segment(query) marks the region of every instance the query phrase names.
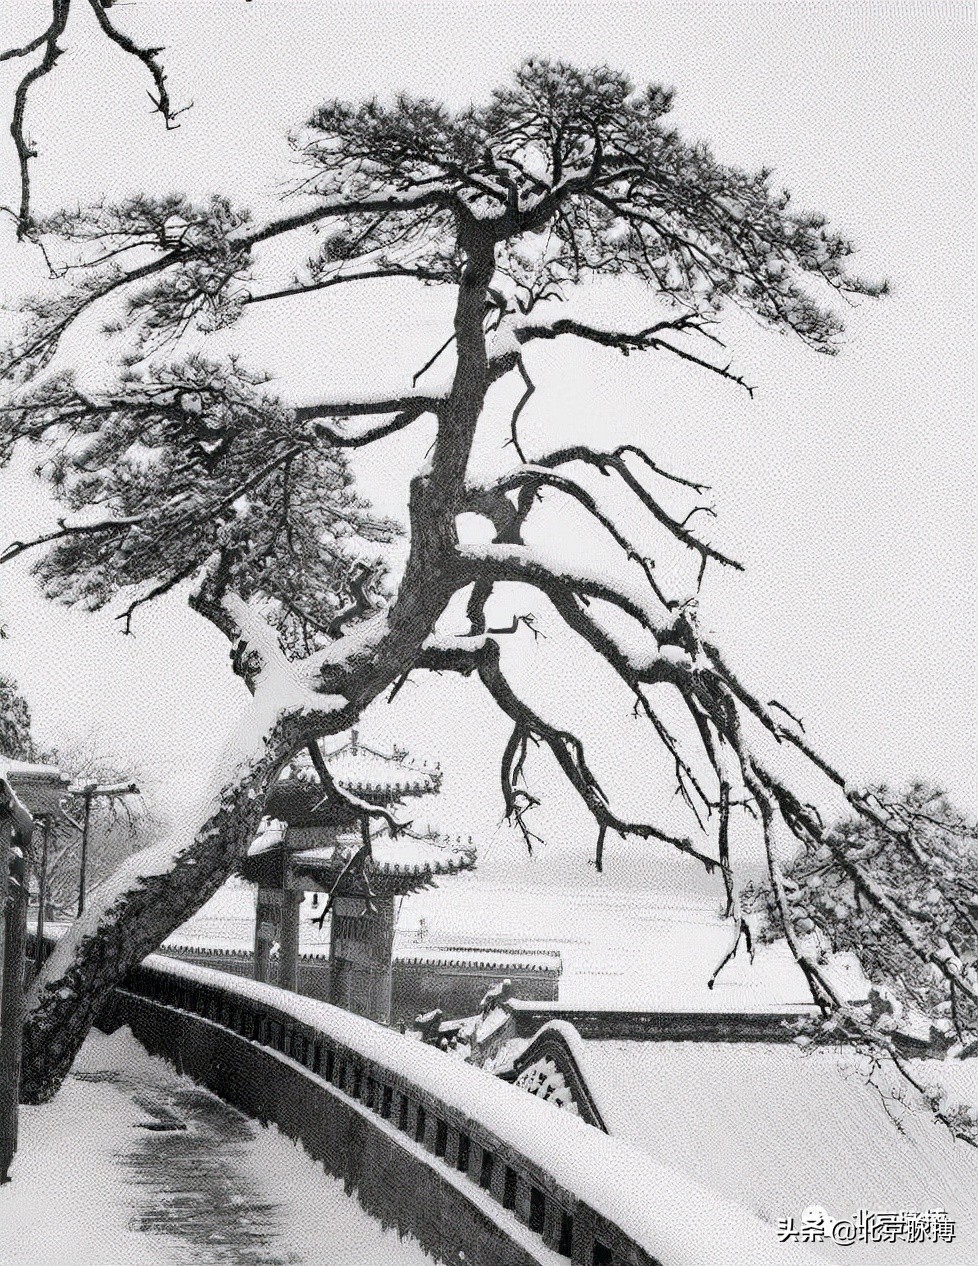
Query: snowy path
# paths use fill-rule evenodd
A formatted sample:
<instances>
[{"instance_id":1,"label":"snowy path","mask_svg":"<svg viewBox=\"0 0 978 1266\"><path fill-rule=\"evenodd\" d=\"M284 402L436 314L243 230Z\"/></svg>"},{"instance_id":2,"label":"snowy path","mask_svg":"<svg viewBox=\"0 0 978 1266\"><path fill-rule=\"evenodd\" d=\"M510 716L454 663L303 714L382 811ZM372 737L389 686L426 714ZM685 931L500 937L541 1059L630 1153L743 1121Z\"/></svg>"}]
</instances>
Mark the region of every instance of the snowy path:
<instances>
[{"instance_id":1,"label":"snowy path","mask_svg":"<svg viewBox=\"0 0 978 1266\"><path fill-rule=\"evenodd\" d=\"M50 1106L22 1110L21 1147L10 1184L0 1190L0 1266L133 1266L275 1266L421 1266L432 1261L415 1242L403 1241L369 1217L332 1177L274 1128L263 1129L142 1050L126 1029L110 1037L92 1034L62 1090Z\"/></svg>"}]
</instances>

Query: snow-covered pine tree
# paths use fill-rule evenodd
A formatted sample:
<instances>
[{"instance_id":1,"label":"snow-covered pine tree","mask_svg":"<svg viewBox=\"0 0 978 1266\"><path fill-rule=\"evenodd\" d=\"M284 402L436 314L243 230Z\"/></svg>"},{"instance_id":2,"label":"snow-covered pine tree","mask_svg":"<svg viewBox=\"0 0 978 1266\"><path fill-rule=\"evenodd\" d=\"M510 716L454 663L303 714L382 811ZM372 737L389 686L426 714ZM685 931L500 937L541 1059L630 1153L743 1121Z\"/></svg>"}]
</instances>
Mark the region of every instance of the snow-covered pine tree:
<instances>
[{"instance_id":1,"label":"snow-covered pine tree","mask_svg":"<svg viewBox=\"0 0 978 1266\"><path fill-rule=\"evenodd\" d=\"M0 674L0 755L17 760L31 760L34 752L31 736L31 716L29 706L19 690L15 681L6 675Z\"/></svg>"},{"instance_id":2,"label":"snow-covered pine tree","mask_svg":"<svg viewBox=\"0 0 978 1266\"><path fill-rule=\"evenodd\" d=\"M851 244L817 215L798 213L769 175L728 166L666 126L671 95L657 86L637 91L623 73L531 59L485 103L456 112L419 98L324 104L294 136L304 173L296 210L261 223L217 195L208 204L145 196L57 214L36 229L74 267L29 309L22 338L4 354L5 373L22 384L6 412L8 451L20 441L59 448L45 468L73 517L43 539L11 543L6 557L42 547L37 573L51 596L96 606L120 598L126 622L138 605L186 583L192 606L229 637L233 665L255 692L194 835L126 864L50 962L32 1000L25 1073L26 1094L40 1099L54 1092L102 999L124 972L205 901L232 868L256 826L271 779L297 748L349 727L368 704L418 670L460 673L477 679L513 725L499 770L506 812L527 833L526 757L531 743L549 751L595 821L598 865L609 831L660 842L696 859L722 879L736 936L747 926L727 843L731 813L749 812L769 878L775 916L819 1004L892 1054L891 1040L846 1003L796 923L782 859L800 846L822 847L827 829L771 758L778 746L795 749L896 852L915 849L917 826L889 803L848 784L789 714L744 683L697 624L696 595L706 566L739 566L690 525L702 486L664 471L643 447L575 444L534 453L520 434L520 418L534 391L533 350L542 340L581 340L623 354L654 351L749 391L724 352L716 323L732 305L830 355L840 347L839 297L885 292L850 271ZM240 363L188 356L151 359L192 326L229 327L248 306L302 296L391 277L451 288L455 307L440 356L454 358L446 388L425 389L425 365L401 391L292 407ZM593 776L587 736L557 727L506 677L500 647L535 619L490 622L509 581L531 587L543 608L609 665L647 723L647 743L666 752L691 818L687 834L618 812ZM343 451L372 444L425 418L434 420L434 446L410 482L407 562L393 585L379 582L390 525L374 517L351 488ZM124 300L134 342L116 380L84 391L54 361L62 336L85 312ZM623 555L616 573L599 575L533 543L539 506L571 506ZM593 278L631 278L647 286L651 315L638 330L568 317L558 301ZM517 384L505 473L479 485L466 472L488 400L505 381ZM289 284L263 276L263 243L297 241L315 225L320 247ZM628 490L648 525L635 537L607 509L598 475ZM687 553L691 576L666 586L654 571L657 532ZM969 1003L978 997L974 968L955 954L927 958ZM674 735L657 708L658 689L667 687L685 710L688 734ZM493 540L475 546L459 535L459 515L482 516ZM869 884L866 899L895 928L901 914ZM443 620L461 597L467 618L448 636Z\"/></svg>"},{"instance_id":3,"label":"snow-covered pine tree","mask_svg":"<svg viewBox=\"0 0 978 1266\"><path fill-rule=\"evenodd\" d=\"M809 838L785 870L784 883L795 933L818 961L828 962L832 953L854 953L873 987L863 1014L867 1024L854 1026L854 1035L867 1048L866 1026L884 1034L900 1029L901 1022L930 1019L932 1046L967 1058L978 1055L978 1014L974 1000L942 966L952 960L973 971L978 954L978 826L954 808L942 790L920 780L900 793L882 784L868 793L908 827L901 846L895 847L890 833L873 820L856 814L841 820L817 838ZM974 1142L978 1111L950 1101L945 1089L903 1062L901 1069L931 1105L935 1115L963 1140ZM781 915L770 885L763 885L750 903L761 915L760 937L768 942L783 937ZM832 1016L815 1032L815 1040L836 1041L843 1018Z\"/></svg>"}]
</instances>

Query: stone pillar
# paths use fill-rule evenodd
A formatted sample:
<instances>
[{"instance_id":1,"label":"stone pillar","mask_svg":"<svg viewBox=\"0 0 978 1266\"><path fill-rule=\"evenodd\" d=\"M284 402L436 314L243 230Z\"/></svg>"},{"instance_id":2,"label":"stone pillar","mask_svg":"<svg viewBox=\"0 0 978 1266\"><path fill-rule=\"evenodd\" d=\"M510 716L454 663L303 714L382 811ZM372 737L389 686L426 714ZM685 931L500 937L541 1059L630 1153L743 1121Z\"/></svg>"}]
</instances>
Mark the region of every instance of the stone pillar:
<instances>
[{"instance_id":1,"label":"stone pillar","mask_svg":"<svg viewBox=\"0 0 978 1266\"><path fill-rule=\"evenodd\" d=\"M254 980L268 984L270 977L270 956L272 944L277 934L281 911L281 890L259 887L257 896L254 951Z\"/></svg>"},{"instance_id":2,"label":"stone pillar","mask_svg":"<svg viewBox=\"0 0 978 1266\"><path fill-rule=\"evenodd\" d=\"M530 1219L531 1183L525 1178L520 1175L517 1179L514 1207L517 1217L521 1223L528 1226Z\"/></svg>"},{"instance_id":3,"label":"stone pillar","mask_svg":"<svg viewBox=\"0 0 978 1266\"><path fill-rule=\"evenodd\" d=\"M28 894L28 874L25 854L29 843L29 832L15 833L13 815L8 816L6 805L0 805L0 848L6 856L5 919L2 923L3 939L3 968L0 980L0 1184L7 1181L12 1160L17 1148L20 1071L24 1017L24 996Z\"/></svg>"},{"instance_id":4,"label":"stone pillar","mask_svg":"<svg viewBox=\"0 0 978 1266\"><path fill-rule=\"evenodd\" d=\"M395 925L395 897L374 898L378 911L375 930L375 946L377 957L377 966L374 973L372 1018L383 1024L389 1024L391 1020L392 1005L393 957L393 945Z\"/></svg>"},{"instance_id":5,"label":"stone pillar","mask_svg":"<svg viewBox=\"0 0 978 1266\"><path fill-rule=\"evenodd\" d=\"M332 910L330 953L330 1002L385 1024L390 1022L392 1003L392 958L395 915L394 897L388 896L370 898L375 911L368 913L364 897L337 897Z\"/></svg>"},{"instance_id":6,"label":"stone pillar","mask_svg":"<svg viewBox=\"0 0 978 1266\"><path fill-rule=\"evenodd\" d=\"M300 909L303 897L303 892L287 890L283 894L281 917L278 983L281 988L294 992L298 991L299 933L300 927Z\"/></svg>"}]
</instances>

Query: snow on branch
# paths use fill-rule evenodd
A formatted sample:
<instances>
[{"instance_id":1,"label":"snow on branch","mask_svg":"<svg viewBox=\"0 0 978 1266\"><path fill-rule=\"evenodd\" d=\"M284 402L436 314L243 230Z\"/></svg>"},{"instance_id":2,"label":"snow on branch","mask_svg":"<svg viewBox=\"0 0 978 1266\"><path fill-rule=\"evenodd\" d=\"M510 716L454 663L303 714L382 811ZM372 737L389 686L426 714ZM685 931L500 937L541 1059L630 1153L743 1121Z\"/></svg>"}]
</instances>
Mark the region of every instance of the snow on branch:
<instances>
[{"instance_id":1,"label":"snow on branch","mask_svg":"<svg viewBox=\"0 0 978 1266\"><path fill-rule=\"evenodd\" d=\"M807 286L838 295L883 293L848 270L852 246L820 217L796 213L769 174L730 167L664 125L671 95L655 85L640 92L619 72L532 58L483 104L459 111L402 94L389 104L326 102L294 140L307 174L294 192L306 205L259 225L228 199L137 198L52 217L31 232L62 242L69 257L47 294L30 305L24 338L5 356L7 376L38 377L67 328L102 300L126 298L125 325L138 325L143 339L115 388L89 397L64 378L39 387L10 413L19 439L52 447L48 478L71 512L98 514L87 532L63 522L36 570L50 595L98 607L126 588L141 603L195 576L191 604L230 637L233 666L253 689L251 736L273 734L279 747L241 769L255 771L261 798L282 752L346 725L418 668L476 675L512 725L499 765L504 807L532 845L527 767L535 744L550 753L594 821L599 861L613 832L667 843L720 875L740 940L748 910L729 857L730 812L735 805L757 816L779 926L820 1004L858 1025L828 977L792 904L786 853L829 843L825 824L771 767L767 748L787 743L848 796L856 812L901 856L916 858L918 830L888 805L850 787L782 706L762 703L699 632L695 596L681 602L658 586L646 544L630 539L572 467L613 475L692 559L741 566L691 529L704 504L677 518L659 501L657 478L702 495L704 486L668 473L632 444L606 452L575 444L525 462L516 425L535 389L522 355L533 341L573 337L623 352L660 350L751 390L727 363L698 354L693 335L722 348L710 325L731 303L824 353L837 350L842 322ZM440 347L455 346L451 380L443 394L417 390L292 407L272 397L260 376L198 358L145 368L146 345L162 346L194 323L208 331L232 323L247 304L348 282L409 275L455 288L455 310ZM624 816L610 804L594 771L586 737L556 725L517 693L499 665L501 638L541 631L533 613L489 622L485 606L499 585L527 584L618 675L653 750L666 754L690 822L688 832ZM397 531L357 497L344 453L408 427L428 412L436 423L431 455L409 480L409 552L396 587L388 582L381 553ZM930 939L865 853L845 851L845 866L829 845L834 865L915 960L944 981L965 1033L975 984L955 926ZM634 277L679 315L631 332L550 316L546 305L591 276ZM641 568L613 575L522 539L533 506L546 491L572 501ZM524 387L511 419L512 444L523 465L483 488L466 488L466 475L491 386L516 369ZM313 227L320 247L289 287L255 282L266 262L261 243ZM45 1036L59 1031L67 1010L54 991L40 1009L33 1058L44 1064ZM485 514L496 528L491 544L461 544L458 519L464 509ZM682 702L685 733L665 725L652 689L671 686ZM449 640L436 629L465 589L469 633ZM75 958L77 980L104 980L102 960L80 944ZM225 778L219 832L241 833L230 801L241 785ZM216 877L235 847L197 834ZM183 897L153 922L152 935L190 912ZM146 916L145 890L121 898L135 925ZM956 887L950 911L970 910Z\"/></svg>"},{"instance_id":2,"label":"snow on branch","mask_svg":"<svg viewBox=\"0 0 978 1266\"><path fill-rule=\"evenodd\" d=\"M265 376L250 373L236 361L218 362L192 357L141 373L129 372L111 390L82 393L68 376L49 380L8 408L8 441L27 440L46 448L51 458L40 468L58 496L83 515L31 540L10 543L3 558L11 558L35 546L48 546L33 568L51 594L97 609L125 593L124 628L137 609L171 591L216 557L222 557L226 587L274 603L278 627L296 649L312 649L320 635L335 639L345 625L376 608L386 569L371 547L391 541L399 529L373 512L354 490L343 453L322 443L313 426L268 392Z\"/></svg>"},{"instance_id":3,"label":"snow on branch","mask_svg":"<svg viewBox=\"0 0 978 1266\"><path fill-rule=\"evenodd\" d=\"M554 593L577 594L609 602L653 632L667 634L673 626L652 606L615 585L600 568L590 568L582 562L565 563L555 558L542 548L518 544L495 543L486 545L467 544L458 547L457 556L472 578L494 583L508 581L533 585L549 596Z\"/></svg>"},{"instance_id":4,"label":"snow on branch","mask_svg":"<svg viewBox=\"0 0 978 1266\"><path fill-rule=\"evenodd\" d=\"M498 543L478 550L479 558L510 564L478 569L484 603L494 581L515 578L540 585L565 623L605 659L634 694L656 736L675 759L678 785L692 810L694 793L708 810L720 808L718 857L671 837L669 842L721 871L736 932L732 946L713 974L711 984L745 938L750 951L753 944L749 890L737 893L729 864L729 818L731 803L742 803L759 817L767 862L774 934L784 937L826 1016L827 1034L838 1024L864 1046L886 1056L927 1101L936 1118L967 1142L975 1141L969 1110L951 1107L930 1092L907 1067L898 1040L880 1031L840 996L826 971L824 954L812 947L813 914L828 868L838 877L827 895L822 927L830 938L844 932L838 884L848 884L847 909L868 911L850 946L864 956L875 942L898 946L905 959L897 977L919 1013L928 1016L946 1009L962 1049L978 1033L978 908L973 880L960 891L950 873L964 864L974 872L976 831L948 818L946 808L902 810L887 793L855 792L794 724L787 732L730 671L713 647L701 640L691 613L680 612L671 631L647 628L654 644L642 663L620 649L614 637L586 610L582 580L563 569L547 577L540 561L518 562L520 545ZM499 669L498 654L479 646L472 659L482 681L515 726L500 768L507 811L531 846L534 839L523 817L538 802L521 783L529 740L544 742L595 817L600 857L608 828L639 834L634 824L617 821L586 762L580 740L550 726L514 694ZM743 713L761 719L770 740L793 742L814 767L844 789L857 812L858 830L876 842L856 849L826 827L814 807L803 803L771 766L743 724ZM642 685L661 683L673 685L689 707L717 783L717 800L703 788L672 736L650 710ZM810 891L804 895L786 873L784 859L801 844L812 858ZM907 900L907 878L880 877L874 869L884 857L903 867L917 867L916 887ZM731 800L731 769L720 753L725 748L735 754L746 799ZM969 839L959 852L934 840L934 830L945 824ZM882 950L881 964L890 962L896 950ZM939 1050L943 1039L932 1030L931 1046ZM940 980L939 1003L930 995Z\"/></svg>"},{"instance_id":5,"label":"snow on branch","mask_svg":"<svg viewBox=\"0 0 978 1266\"><path fill-rule=\"evenodd\" d=\"M503 758L502 779L508 815L515 818L527 839L527 831L521 817L534 799L517 786L526 756L526 743L531 740L546 743L565 776L586 806L602 833L610 829L620 834L667 843L702 863L710 874L721 867L719 859L704 853L688 838L663 831L652 822L623 819L611 806L587 759L583 742L573 733L552 725L517 695L501 670L497 648L483 656L478 672L481 681L502 711L514 722L515 730Z\"/></svg>"},{"instance_id":6,"label":"snow on branch","mask_svg":"<svg viewBox=\"0 0 978 1266\"><path fill-rule=\"evenodd\" d=\"M428 412L436 412L441 400L430 395L371 401L325 403L317 405L302 406L296 409L296 419L313 421L313 434L339 449L364 447L408 427ZM338 420L358 416L382 415L393 414L387 421L359 432L351 432L336 424L328 425L318 420L324 417L331 417Z\"/></svg>"},{"instance_id":7,"label":"snow on branch","mask_svg":"<svg viewBox=\"0 0 978 1266\"><path fill-rule=\"evenodd\" d=\"M236 594L228 592L222 596L221 603L236 631L239 653L254 657L248 675L256 703L263 701L265 710L269 712L269 727L280 713L287 710L320 713L326 711L340 711L348 707L349 701L345 696L330 696L317 689L319 682L316 674L307 670L303 663L290 660L282 646L278 633L253 607Z\"/></svg>"},{"instance_id":8,"label":"snow on branch","mask_svg":"<svg viewBox=\"0 0 978 1266\"><path fill-rule=\"evenodd\" d=\"M613 469L657 520L685 546L700 556L700 581L707 561L711 559L737 570L744 570L741 564L698 538L685 527L690 515L681 523L668 514L624 461L625 453L637 453L656 473L663 474L646 455L633 446L624 446L611 453L603 453L579 445L548 454L501 477L487 488L473 491L472 498L475 503L482 497L526 487L531 498L542 488L550 487L574 499L594 517L624 551L629 560L639 563L657 597L669 611L679 606L678 600L669 599L662 593L654 574L654 563L627 538L600 508L592 494L568 477L556 471L557 467L578 462L594 467L604 475Z\"/></svg>"},{"instance_id":9,"label":"snow on branch","mask_svg":"<svg viewBox=\"0 0 978 1266\"><path fill-rule=\"evenodd\" d=\"M403 822L387 808L372 803L339 785L330 772L317 741L309 744L307 749L320 782L324 789L324 802L339 802L352 809L362 817L378 817L387 824L392 838L411 826L411 822ZM322 807L318 804L314 809Z\"/></svg>"}]
</instances>

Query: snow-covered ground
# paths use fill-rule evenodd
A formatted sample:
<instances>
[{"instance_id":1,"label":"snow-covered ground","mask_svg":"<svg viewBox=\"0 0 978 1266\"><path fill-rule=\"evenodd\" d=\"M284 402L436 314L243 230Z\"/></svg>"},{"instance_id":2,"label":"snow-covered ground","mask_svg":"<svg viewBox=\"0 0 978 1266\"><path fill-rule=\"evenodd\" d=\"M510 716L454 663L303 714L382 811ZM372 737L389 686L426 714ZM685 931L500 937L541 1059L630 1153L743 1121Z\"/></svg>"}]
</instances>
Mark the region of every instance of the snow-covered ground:
<instances>
[{"instance_id":1,"label":"snow-covered ground","mask_svg":"<svg viewBox=\"0 0 978 1266\"><path fill-rule=\"evenodd\" d=\"M273 1130L261 1130L142 1051L127 1034L107 1039L95 1034L57 1100L43 1109L25 1109L15 1183L0 1192L0 1266L43 1266L63 1260L61 1224L77 1225L72 1262L84 1266L120 1266L124 1263L240 1263L245 1266L426 1261L419 1248L382 1231L301 1151ZM906 1133L900 1135L858 1070L834 1052L730 1044L583 1042L585 1073L613 1135L649 1153L650 1163L686 1176L771 1223L819 1204L836 1220L867 1210L946 1211L958 1230L953 1244L818 1245L821 1256L858 1266L962 1266L978 1257L975 1202L978 1166L971 1150L954 1143L934 1123L893 1104ZM738 956L711 994L704 985L730 934L708 900L596 887L521 889L467 875L401 904L399 943L412 945L424 920L424 944L557 948L563 956L562 1000L588 1006L752 1008L806 1000L794 965L774 950L759 954L753 966ZM253 936L254 888L232 882L175 939L249 947ZM191 1128L174 1132L140 1129L138 1123L166 1123L168 1111L183 1117ZM325 949L329 937L303 920L303 942ZM956 1068L966 1079L961 1098L978 1100L971 1064Z\"/></svg>"},{"instance_id":2,"label":"snow-covered ground","mask_svg":"<svg viewBox=\"0 0 978 1266\"><path fill-rule=\"evenodd\" d=\"M415 1242L403 1240L367 1215L335 1179L274 1127L262 1128L147 1053L124 1028L110 1038L93 1031L60 1092L50 1104L21 1110L20 1146L11 1183L0 1188L0 1263L4 1266L213 1266L419 1266L432 1261Z\"/></svg>"}]
</instances>

